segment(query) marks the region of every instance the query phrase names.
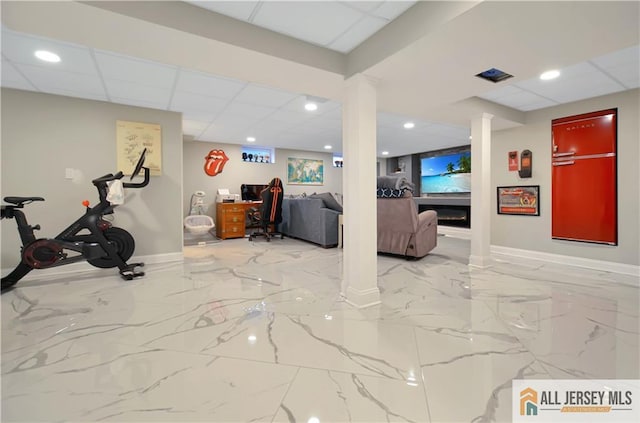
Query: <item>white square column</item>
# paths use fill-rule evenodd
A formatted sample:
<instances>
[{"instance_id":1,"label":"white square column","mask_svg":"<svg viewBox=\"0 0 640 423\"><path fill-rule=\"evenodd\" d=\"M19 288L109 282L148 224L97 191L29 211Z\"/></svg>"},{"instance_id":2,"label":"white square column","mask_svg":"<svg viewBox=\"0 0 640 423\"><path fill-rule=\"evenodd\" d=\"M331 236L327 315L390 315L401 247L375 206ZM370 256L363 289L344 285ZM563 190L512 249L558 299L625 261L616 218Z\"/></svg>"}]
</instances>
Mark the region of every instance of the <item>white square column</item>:
<instances>
[{"instance_id":1,"label":"white square column","mask_svg":"<svg viewBox=\"0 0 640 423\"><path fill-rule=\"evenodd\" d=\"M471 126L471 243L469 266L484 268L489 267L491 262L490 251L491 216L493 205L491 201L491 120L494 115L484 113L472 119Z\"/></svg>"},{"instance_id":2,"label":"white square column","mask_svg":"<svg viewBox=\"0 0 640 423\"><path fill-rule=\"evenodd\" d=\"M342 294L348 303L356 307L362 308L380 303L380 294L377 282L377 233L376 162L376 94L375 81L361 74L356 74L345 81L345 96L343 104L343 155L344 161L343 174L344 208L343 271Z\"/></svg>"}]
</instances>

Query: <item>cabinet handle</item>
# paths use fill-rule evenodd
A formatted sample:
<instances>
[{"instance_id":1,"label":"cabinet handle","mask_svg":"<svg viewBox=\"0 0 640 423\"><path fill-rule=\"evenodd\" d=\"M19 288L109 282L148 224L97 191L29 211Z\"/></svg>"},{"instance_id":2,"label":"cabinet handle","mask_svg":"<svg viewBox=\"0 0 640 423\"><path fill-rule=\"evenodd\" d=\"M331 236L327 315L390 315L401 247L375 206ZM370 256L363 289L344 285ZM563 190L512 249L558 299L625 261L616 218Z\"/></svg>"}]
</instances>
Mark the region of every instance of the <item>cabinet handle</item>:
<instances>
[{"instance_id":1,"label":"cabinet handle","mask_svg":"<svg viewBox=\"0 0 640 423\"><path fill-rule=\"evenodd\" d=\"M563 157L575 155L575 153L573 150L572 152L556 153L553 154L553 157Z\"/></svg>"},{"instance_id":2,"label":"cabinet handle","mask_svg":"<svg viewBox=\"0 0 640 423\"><path fill-rule=\"evenodd\" d=\"M571 160L567 160L569 161L565 161L553 162L553 166L558 166L571 165L575 164L575 161Z\"/></svg>"}]
</instances>

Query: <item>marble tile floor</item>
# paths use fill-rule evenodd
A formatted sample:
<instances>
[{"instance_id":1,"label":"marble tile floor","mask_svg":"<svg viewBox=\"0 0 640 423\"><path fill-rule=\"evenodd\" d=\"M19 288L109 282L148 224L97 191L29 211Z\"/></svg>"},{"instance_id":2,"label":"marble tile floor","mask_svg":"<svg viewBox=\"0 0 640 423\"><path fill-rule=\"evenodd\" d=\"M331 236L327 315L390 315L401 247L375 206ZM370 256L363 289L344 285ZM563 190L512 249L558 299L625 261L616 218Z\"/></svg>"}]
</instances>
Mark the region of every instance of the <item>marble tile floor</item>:
<instances>
[{"instance_id":1,"label":"marble tile floor","mask_svg":"<svg viewBox=\"0 0 640 423\"><path fill-rule=\"evenodd\" d=\"M422 260L412 261L379 255L378 270L382 304L364 309L352 309L340 296L342 249L324 249L296 240L227 240L212 245L185 247L185 262L148 266L145 279L123 282L112 270L98 270L66 276L42 277L35 273L1 297L2 332L1 377L3 422L193 422L476 422L511 421L511 379L640 378L639 351L639 290L637 278L572 267L535 263L525 265L501 261L485 271L468 268L469 240L440 236L438 248Z\"/></svg>"}]
</instances>

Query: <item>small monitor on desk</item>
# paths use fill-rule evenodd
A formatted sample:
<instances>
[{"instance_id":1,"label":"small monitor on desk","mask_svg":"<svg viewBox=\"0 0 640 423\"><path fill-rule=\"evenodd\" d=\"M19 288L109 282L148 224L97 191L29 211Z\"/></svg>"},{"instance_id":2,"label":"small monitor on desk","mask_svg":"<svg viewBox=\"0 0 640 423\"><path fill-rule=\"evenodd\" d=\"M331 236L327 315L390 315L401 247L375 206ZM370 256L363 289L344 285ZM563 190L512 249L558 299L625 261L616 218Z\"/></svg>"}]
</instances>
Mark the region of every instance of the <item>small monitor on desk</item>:
<instances>
[{"instance_id":1,"label":"small monitor on desk","mask_svg":"<svg viewBox=\"0 0 640 423\"><path fill-rule=\"evenodd\" d=\"M262 199L260 193L269 185L265 184L241 184L241 197L243 201L261 201Z\"/></svg>"}]
</instances>

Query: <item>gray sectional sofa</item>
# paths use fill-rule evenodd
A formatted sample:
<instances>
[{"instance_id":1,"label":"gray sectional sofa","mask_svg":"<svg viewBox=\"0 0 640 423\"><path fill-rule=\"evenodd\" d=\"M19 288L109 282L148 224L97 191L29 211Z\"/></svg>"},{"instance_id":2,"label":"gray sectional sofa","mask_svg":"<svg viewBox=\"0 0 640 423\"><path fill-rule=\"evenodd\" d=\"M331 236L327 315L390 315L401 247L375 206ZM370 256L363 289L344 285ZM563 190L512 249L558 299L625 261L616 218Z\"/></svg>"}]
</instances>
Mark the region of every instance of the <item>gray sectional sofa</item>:
<instances>
[{"instance_id":1,"label":"gray sectional sofa","mask_svg":"<svg viewBox=\"0 0 640 423\"><path fill-rule=\"evenodd\" d=\"M338 240L338 217L341 213L326 207L324 201L320 198L284 198L282 205L282 222L277 229L286 236L300 239L314 243L326 248L337 246Z\"/></svg>"}]
</instances>

